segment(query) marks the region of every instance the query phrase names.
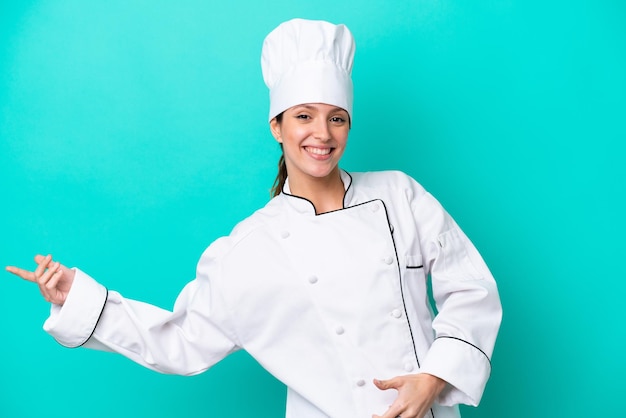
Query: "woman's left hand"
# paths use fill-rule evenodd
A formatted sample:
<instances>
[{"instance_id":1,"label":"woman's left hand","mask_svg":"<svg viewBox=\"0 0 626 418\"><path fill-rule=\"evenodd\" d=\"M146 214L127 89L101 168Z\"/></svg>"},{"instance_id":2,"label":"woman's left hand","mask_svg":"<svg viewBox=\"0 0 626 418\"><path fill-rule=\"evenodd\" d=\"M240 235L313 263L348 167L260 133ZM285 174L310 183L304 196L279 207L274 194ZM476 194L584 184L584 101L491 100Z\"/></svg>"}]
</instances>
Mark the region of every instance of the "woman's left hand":
<instances>
[{"instance_id":1,"label":"woman's left hand","mask_svg":"<svg viewBox=\"0 0 626 418\"><path fill-rule=\"evenodd\" d=\"M423 418L426 414L441 391L445 388L446 382L438 377L428 374L422 373L418 374L400 376L385 380L374 380L374 384L381 390L395 389L398 391L398 395L394 402L382 416L377 415L373 415L373 418Z\"/></svg>"}]
</instances>

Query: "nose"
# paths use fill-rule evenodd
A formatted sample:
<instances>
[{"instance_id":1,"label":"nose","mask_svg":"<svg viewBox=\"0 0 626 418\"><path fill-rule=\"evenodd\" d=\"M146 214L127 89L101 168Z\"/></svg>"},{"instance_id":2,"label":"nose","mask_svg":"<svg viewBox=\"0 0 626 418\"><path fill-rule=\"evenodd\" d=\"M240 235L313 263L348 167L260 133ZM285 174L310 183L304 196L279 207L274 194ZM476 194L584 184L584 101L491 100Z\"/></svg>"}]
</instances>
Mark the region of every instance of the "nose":
<instances>
[{"instance_id":1,"label":"nose","mask_svg":"<svg viewBox=\"0 0 626 418\"><path fill-rule=\"evenodd\" d=\"M323 118L319 118L316 122L314 135L315 139L325 142L330 141L331 137L329 126L329 122Z\"/></svg>"}]
</instances>

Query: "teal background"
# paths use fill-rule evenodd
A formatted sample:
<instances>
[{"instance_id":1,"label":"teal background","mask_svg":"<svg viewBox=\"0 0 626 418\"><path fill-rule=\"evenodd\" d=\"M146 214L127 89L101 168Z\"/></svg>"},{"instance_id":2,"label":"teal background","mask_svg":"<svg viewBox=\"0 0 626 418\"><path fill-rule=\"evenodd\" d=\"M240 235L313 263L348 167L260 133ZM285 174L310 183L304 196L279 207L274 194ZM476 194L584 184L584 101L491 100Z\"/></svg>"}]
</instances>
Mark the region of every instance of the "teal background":
<instances>
[{"instance_id":1,"label":"teal background","mask_svg":"<svg viewBox=\"0 0 626 418\"><path fill-rule=\"evenodd\" d=\"M297 16L347 23L356 37L354 124L342 166L350 171L401 169L415 177L443 203L479 248L497 278L504 307L504 321L494 355L492 376L479 409L463 407L464 417L623 417L624 378L626 371L624 220L626 113L626 3L617 0L561 1L514 0L504 1L243 1L59 1L3 1L0 5L0 265L32 266L34 253L50 253L69 266L77 266L127 296L171 308L176 294L195 273L195 263L206 246L267 201L280 151L267 129L267 93L259 70L262 38L280 22ZM280 417L284 412L284 388L243 353L236 353L202 376L186 377L159 375L112 354L62 348L40 329L49 309L33 285L0 273L0 331L2 359L0 378L0 417L212 417Z\"/></svg>"}]
</instances>

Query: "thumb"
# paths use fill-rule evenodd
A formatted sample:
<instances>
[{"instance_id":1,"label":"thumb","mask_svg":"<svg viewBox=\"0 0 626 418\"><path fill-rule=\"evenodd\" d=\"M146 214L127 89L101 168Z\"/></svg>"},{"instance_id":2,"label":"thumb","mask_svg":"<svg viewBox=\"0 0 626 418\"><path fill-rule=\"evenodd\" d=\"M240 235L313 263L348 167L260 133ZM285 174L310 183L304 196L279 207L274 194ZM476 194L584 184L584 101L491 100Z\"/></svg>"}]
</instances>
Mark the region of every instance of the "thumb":
<instances>
[{"instance_id":1,"label":"thumb","mask_svg":"<svg viewBox=\"0 0 626 418\"><path fill-rule=\"evenodd\" d=\"M37 254L34 258L35 262L38 264L39 264L43 261L44 261L45 258L46 257L40 254Z\"/></svg>"},{"instance_id":2,"label":"thumb","mask_svg":"<svg viewBox=\"0 0 626 418\"><path fill-rule=\"evenodd\" d=\"M398 383L396 379L392 378L393 379L382 380L376 379L372 380L376 387L380 389L381 390L386 390L390 389L397 388Z\"/></svg>"}]
</instances>

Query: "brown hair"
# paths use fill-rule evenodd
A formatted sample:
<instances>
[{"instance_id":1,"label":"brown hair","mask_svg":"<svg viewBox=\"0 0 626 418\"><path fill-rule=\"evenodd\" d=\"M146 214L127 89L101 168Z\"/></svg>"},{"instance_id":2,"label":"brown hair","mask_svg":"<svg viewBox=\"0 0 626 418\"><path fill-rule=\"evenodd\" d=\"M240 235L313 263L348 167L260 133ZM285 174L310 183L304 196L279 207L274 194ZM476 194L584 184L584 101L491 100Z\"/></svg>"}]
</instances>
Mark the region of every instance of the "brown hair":
<instances>
[{"instance_id":1,"label":"brown hair","mask_svg":"<svg viewBox=\"0 0 626 418\"><path fill-rule=\"evenodd\" d=\"M287 176L287 171L284 156L285 155L281 155L278 164L278 173L274 181L273 185L271 189L271 197L277 196L281 193L285 183ZM281 146L282 149L282 143Z\"/></svg>"},{"instance_id":2,"label":"brown hair","mask_svg":"<svg viewBox=\"0 0 626 418\"><path fill-rule=\"evenodd\" d=\"M272 187L270 192L272 197L278 196L282 192L287 176L287 170L283 152L281 155L278 164L278 173L275 179ZM276 121L280 124L282 120L283 113L281 113L275 117ZM280 144L281 150L282 152L282 144Z\"/></svg>"}]
</instances>

